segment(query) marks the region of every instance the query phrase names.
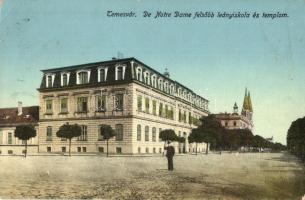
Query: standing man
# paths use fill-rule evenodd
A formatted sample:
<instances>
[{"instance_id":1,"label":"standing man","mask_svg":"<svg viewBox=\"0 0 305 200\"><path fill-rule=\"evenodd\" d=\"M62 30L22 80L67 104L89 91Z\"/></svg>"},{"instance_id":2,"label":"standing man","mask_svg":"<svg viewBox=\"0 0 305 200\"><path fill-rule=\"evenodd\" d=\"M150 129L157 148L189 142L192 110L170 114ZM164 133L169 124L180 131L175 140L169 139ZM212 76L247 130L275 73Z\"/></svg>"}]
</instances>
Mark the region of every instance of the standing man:
<instances>
[{"instance_id":1,"label":"standing man","mask_svg":"<svg viewBox=\"0 0 305 200\"><path fill-rule=\"evenodd\" d=\"M166 147L165 148L166 151L167 149L166 156L168 160L168 169L169 171L173 171L173 157L175 153L175 149L171 144L169 140L168 142L168 146Z\"/></svg>"}]
</instances>

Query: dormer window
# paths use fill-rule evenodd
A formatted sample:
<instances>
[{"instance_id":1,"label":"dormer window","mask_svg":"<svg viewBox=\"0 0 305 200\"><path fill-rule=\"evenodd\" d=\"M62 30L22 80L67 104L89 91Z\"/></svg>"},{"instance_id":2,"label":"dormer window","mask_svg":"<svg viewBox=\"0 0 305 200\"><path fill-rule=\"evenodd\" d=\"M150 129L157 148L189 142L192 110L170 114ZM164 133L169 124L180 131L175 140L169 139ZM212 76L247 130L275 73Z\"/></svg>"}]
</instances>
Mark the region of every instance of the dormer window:
<instances>
[{"instance_id":1,"label":"dormer window","mask_svg":"<svg viewBox=\"0 0 305 200\"><path fill-rule=\"evenodd\" d=\"M98 82L106 82L108 69L107 67L100 67L102 68L98 68Z\"/></svg>"},{"instance_id":2,"label":"dormer window","mask_svg":"<svg viewBox=\"0 0 305 200\"><path fill-rule=\"evenodd\" d=\"M116 66L115 71L115 80L124 80L125 72L125 70L126 66L123 66L119 65L121 66Z\"/></svg>"},{"instance_id":3,"label":"dormer window","mask_svg":"<svg viewBox=\"0 0 305 200\"><path fill-rule=\"evenodd\" d=\"M53 87L55 76L55 74L46 74L46 87L48 88Z\"/></svg>"},{"instance_id":4,"label":"dormer window","mask_svg":"<svg viewBox=\"0 0 305 200\"><path fill-rule=\"evenodd\" d=\"M162 92L163 88L163 80L161 79L159 79L159 90L161 90Z\"/></svg>"},{"instance_id":5,"label":"dormer window","mask_svg":"<svg viewBox=\"0 0 305 200\"><path fill-rule=\"evenodd\" d=\"M142 70L139 66L136 71L136 77L138 81L142 81Z\"/></svg>"},{"instance_id":6,"label":"dormer window","mask_svg":"<svg viewBox=\"0 0 305 200\"><path fill-rule=\"evenodd\" d=\"M66 72L62 72L64 73L61 73L61 86L66 86L70 83L69 82L70 73Z\"/></svg>"},{"instance_id":7,"label":"dormer window","mask_svg":"<svg viewBox=\"0 0 305 200\"><path fill-rule=\"evenodd\" d=\"M145 84L149 84L149 72L145 72L144 77L144 82Z\"/></svg>"},{"instance_id":8,"label":"dormer window","mask_svg":"<svg viewBox=\"0 0 305 200\"><path fill-rule=\"evenodd\" d=\"M156 75L152 75L151 78L151 80L152 86L156 88L157 86L157 80Z\"/></svg>"},{"instance_id":9,"label":"dormer window","mask_svg":"<svg viewBox=\"0 0 305 200\"><path fill-rule=\"evenodd\" d=\"M80 70L82 71L78 71L77 74L77 84L88 84L90 79L90 70Z\"/></svg>"},{"instance_id":10,"label":"dormer window","mask_svg":"<svg viewBox=\"0 0 305 200\"><path fill-rule=\"evenodd\" d=\"M165 82L164 85L164 90L167 94L168 90L168 82Z\"/></svg>"}]
</instances>

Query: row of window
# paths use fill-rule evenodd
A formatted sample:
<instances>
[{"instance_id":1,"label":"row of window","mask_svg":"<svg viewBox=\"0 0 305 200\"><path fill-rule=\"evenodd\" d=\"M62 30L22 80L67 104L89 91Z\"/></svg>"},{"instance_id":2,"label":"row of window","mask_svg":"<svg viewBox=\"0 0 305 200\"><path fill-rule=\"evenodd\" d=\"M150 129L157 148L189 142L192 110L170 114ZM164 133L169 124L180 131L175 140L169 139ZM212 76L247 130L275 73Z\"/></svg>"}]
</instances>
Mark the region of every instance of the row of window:
<instances>
[{"instance_id":1,"label":"row of window","mask_svg":"<svg viewBox=\"0 0 305 200\"><path fill-rule=\"evenodd\" d=\"M88 106L88 97L77 97L76 102L77 102L76 106L76 111L79 112L87 112L89 111ZM95 98L95 105L96 111L106 111L106 95L96 95ZM121 111L123 110L123 105L124 95L122 94L116 94L114 97L114 110ZM68 98L61 98L60 101L60 113L63 114L68 113ZM52 114L53 112L53 100L51 99L47 99L46 101L45 99L46 110L46 114Z\"/></svg>"},{"instance_id":2,"label":"row of window","mask_svg":"<svg viewBox=\"0 0 305 200\"><path fill-rule=\"evenodd\" d=\"M142 96L143 95L138 95L137 100L137 110L141 112L141 111L146 113L160 116L165 118L174 120L174 109L172 106L161 103L162 102L159 103L155 100L149 101L151 100L147 97L143 98ZM181 122L198 125L199 124L199 120L197 116L195 114L193 117L191 112L189 112L187 121L187 112L184 110L183 112L180 108L179 110L178 121ZM143 109L143 100L144 98L144 103L145 107ZM151 106L152 108L152 113L150 110ZM158 111L157 108L157 104L158 106Z\"/></svg>"},{"instance_id":3,"label":"row of window","mask_svg":"<svg viewBox=\"0 0 305 200\"><path fill-rule=\"evenodd\" d=\"M148 71L143 72L143 70L141 67L137 67L136 70L136 78L137 80L153 87L171 95L175 95L196 105L197 106L206 110L208 110L208 106L207 102L181 87L176 87L175 84L169 82L160 77L158 79L156 74L152 74Z\"/></svg>"},{"instance_id":4,"label":"row of window","mask_svg":"<svg viewBox=\"0 0 305 200\"><path fill-rule=\"evenodd\" d=\"M84 69L82 70L76 71L76 84L88 84L90 80L91 73L91 69ZM115 80L124 80L125 76L125 72L126 66L124 65L119 65L115 67ZM98 82L106 82L107 79L108 67L99 67L98 69L97 67L98 78ZM70 85L69 84L70 76L70 72L62 72L60 76L61 76L61 85L62 87ZM49 74L46 74L46 87L48 88L53 87L55 78L55 74L51 73L47 73Z\"/></svg>"},{"instance_id":5,"label":"row of window","mask_svg":"<svg viewBox=\"0 0 305 200\"><path fill-rule=\"evenodd\" d=\"M122 141L123 139L123 125L121 124L116 124L114 129L116 134L115 136L115 140L118 141ZM88 139L88 127L84 125L81 125L82 131L81 135L78 138L77 136L77 141L87 141ZM53 133L52 126L48 126L46 129L46 141L52 141L53 139ZM99 141L104 140L103 136L102 135L101 128L99 128L98 139ZM65 141L64 137L63 139L62 137L62 141Z\"/></svg>"}]
</instances>

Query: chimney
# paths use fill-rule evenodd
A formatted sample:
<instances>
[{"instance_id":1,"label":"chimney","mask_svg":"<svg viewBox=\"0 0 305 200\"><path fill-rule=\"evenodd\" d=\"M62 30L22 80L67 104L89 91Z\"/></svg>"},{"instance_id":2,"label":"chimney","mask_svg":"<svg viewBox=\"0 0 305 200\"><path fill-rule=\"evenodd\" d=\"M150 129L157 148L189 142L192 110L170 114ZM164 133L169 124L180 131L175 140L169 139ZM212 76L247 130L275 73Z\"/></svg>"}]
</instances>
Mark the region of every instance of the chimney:
<instances>
[{"instance_id":1,"label":"chimney","mask_svg":"<svg viewBox=\"0 0 305 200\"><path fill-rule=\"evenodd\" d=\"M22 102L20 101L18 101L18 116L22 115Z\"/></svg>"}]
</instances>

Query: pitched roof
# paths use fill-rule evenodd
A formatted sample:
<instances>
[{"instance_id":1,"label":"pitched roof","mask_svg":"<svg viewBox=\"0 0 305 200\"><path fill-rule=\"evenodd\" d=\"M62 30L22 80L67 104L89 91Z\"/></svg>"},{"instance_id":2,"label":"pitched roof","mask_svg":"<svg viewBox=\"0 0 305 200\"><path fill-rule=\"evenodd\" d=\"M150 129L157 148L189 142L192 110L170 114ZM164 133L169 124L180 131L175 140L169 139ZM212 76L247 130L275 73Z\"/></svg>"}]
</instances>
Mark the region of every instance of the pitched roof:
<instances>
[{"instance_id":1,"label":"pitched roof","mask_svg":"<svg viewBox=\"0 0 305 200\"><path fill-rule=\"evenodd\" d=\"M17 107L11 108L0 108L0 127L4 127L9 126L7 127L23 124L34 124L32 125L38 124L39 118L39 107L37 106L32 106L28 107L22 107L22 113L19 117L18 114L18 109Z\"/></svg>"}]
</instances>

